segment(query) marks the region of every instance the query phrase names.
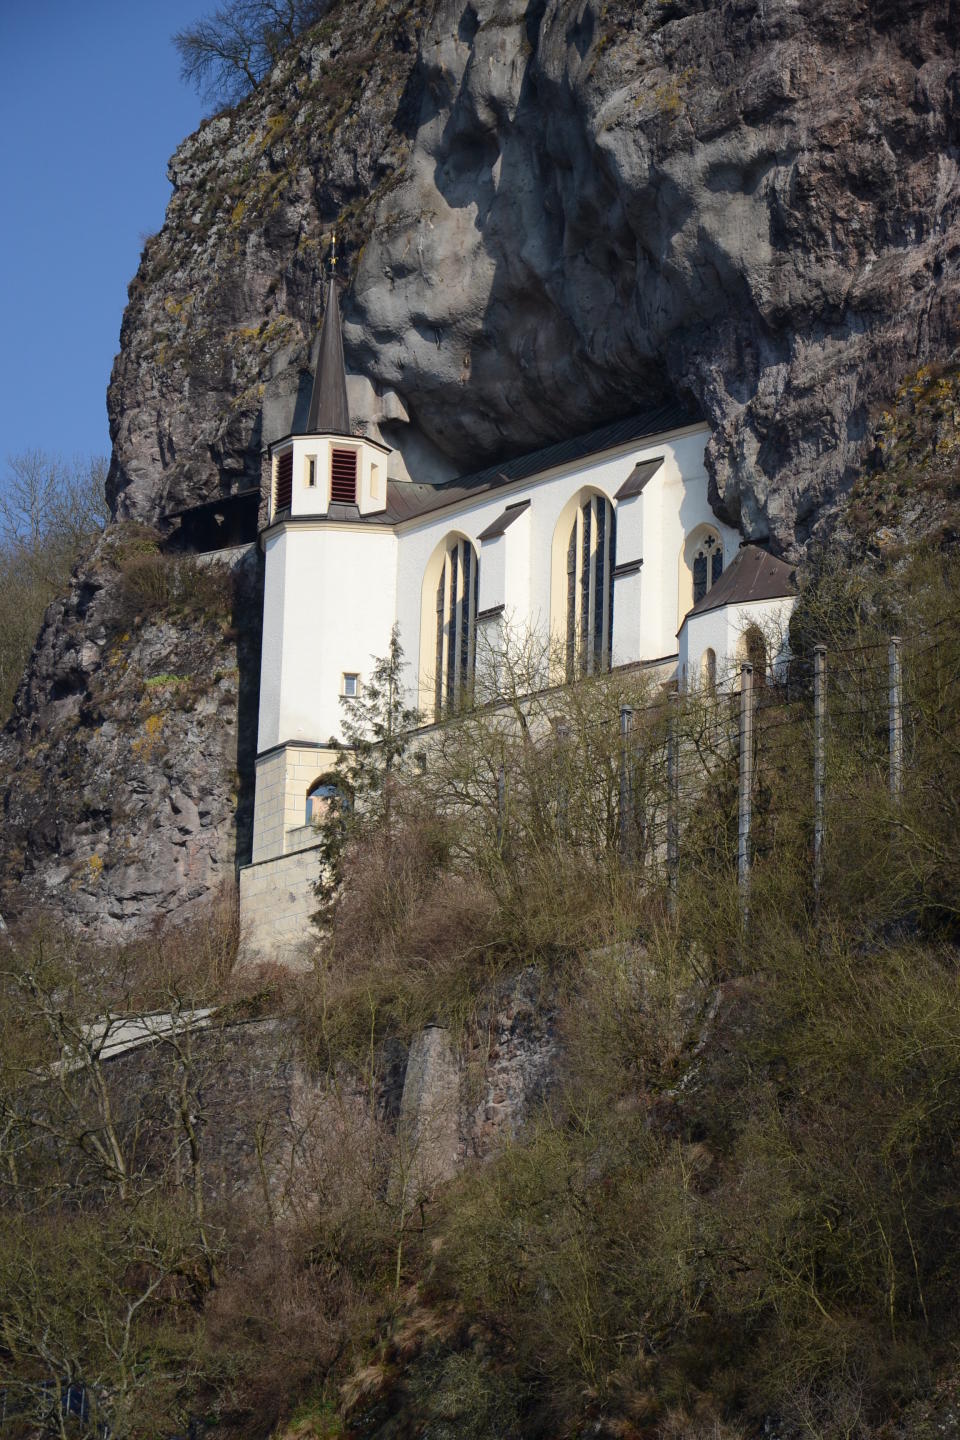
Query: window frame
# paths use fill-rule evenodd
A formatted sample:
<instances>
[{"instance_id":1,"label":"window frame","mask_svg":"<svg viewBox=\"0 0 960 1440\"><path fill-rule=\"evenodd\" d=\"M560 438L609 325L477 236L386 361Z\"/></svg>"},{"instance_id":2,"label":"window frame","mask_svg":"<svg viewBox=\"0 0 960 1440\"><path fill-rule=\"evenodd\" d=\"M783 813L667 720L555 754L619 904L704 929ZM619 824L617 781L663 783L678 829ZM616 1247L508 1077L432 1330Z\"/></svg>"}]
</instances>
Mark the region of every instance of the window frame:
<instances>
[{"instance_id":1,"label":"window frame","mask_svg":"<svg viewBox=\"0 0 960 1440\"><path fill-rule=\"evenodd\" d=\"M479 555L473 542L465 536L455 535L445 541L435 593L433 713L436 722L462 711L473 687L476 663L477 620L479 593Z\"/></svg>"},{"instance_id":2,"label":"window frame","mask_svg":"<svg viewBox=\"0 0 960 1440\"><path fill-rule=\"evenodd\" d=\"M612 668L616 551L616 509L611 499L600 491L591 489L581 493L577 501L564 551L566 562L563 623L565 683L572 683L575 679L608 672Z\"/></svg>"}]
</instances>

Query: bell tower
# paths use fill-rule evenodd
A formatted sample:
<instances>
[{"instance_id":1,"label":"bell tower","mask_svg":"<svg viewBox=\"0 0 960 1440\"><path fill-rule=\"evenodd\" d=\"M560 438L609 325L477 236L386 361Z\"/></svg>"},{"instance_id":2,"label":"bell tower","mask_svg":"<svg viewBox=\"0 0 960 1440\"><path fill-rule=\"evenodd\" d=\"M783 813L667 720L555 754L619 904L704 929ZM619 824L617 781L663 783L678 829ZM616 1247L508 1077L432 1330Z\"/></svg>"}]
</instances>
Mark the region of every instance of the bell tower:
<instances>
[{"instance_id":1,"label":"bell tower","mask_svg":"<svg viewBox=\"0 0 960 1440\"><path fill-rule=\"evenodd\" d=\"M388 447L353 433L349 414L338 285L336 277L336 239L334 235L326 303L321 327L317 366L314 375L306 431L285 436L270 447L271 488L269 514L271 525L283 516L325 515L338 507L355 507L361 517L385 510Z\"/></svg>"},{"instance_id":2,"label":"bell tower","mask_svg":"<svg viewBox=\"0 0 960 1440\"><path fill-rule=\"evenodd\" d=\"M348 401L334 241L306 430L284 436L269 447L270 490L267 522L259 537L265 560L264 601L253 860L258 863L317 843L307 815L307 793L334 763L340 731L342 704L360 693L371 656L385 654L396 614L397 537L386 513L389 447L352 432Z\"/></svg>"}]
</instances>

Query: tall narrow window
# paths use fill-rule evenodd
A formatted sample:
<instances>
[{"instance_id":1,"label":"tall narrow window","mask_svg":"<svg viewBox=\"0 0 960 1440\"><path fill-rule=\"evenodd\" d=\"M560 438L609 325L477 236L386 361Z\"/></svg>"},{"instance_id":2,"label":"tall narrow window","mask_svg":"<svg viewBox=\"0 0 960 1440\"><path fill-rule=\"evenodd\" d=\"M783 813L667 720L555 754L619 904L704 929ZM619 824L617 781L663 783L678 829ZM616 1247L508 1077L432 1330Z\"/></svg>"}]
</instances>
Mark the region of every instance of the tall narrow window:
<instances>
[{"instance_id":1,"label":"tall narrow window","mask_svg":"<svg viewBox=\"0 0 960 1440\"><path fill-rule=\"evenodd\" d=\"M609 669L611 661L613 624L613 575L615 564L615 518L612 504L602 495L592 493L578 507L572 526L567 552L566 677L569 682L577 675L590 675Z\"/></svg>"},{"instance_id":2,"label":"tall narrow window","mask_svg":"<svg viewBox=\"0 0 960 1440\"><path fill-rule=\"evenodd\" d=\"M767 676L767 647L763 632L756 624L750 624L742 635L739 648L741 660L750 663L753 667L753 682L755 689L765 685Z\"/></svg>"},{"instance_id":3,"label":"tall narrow window","mask_svg":"<svg viewBox=\"0 0 960 1440\"><path fill-rule=\"evenodd\" d=\"M576 644L576 584L578 527L575 521L570 537L567 552L566 628L566 659L565 670L567 681L572 680L575 666Z\"/></svg>"},{"instance_id":4,"label":"tall narrow window","mask_svg":"<svg viewBox=\"0 0 960 1440\"><path fill-rule=\"evenodd\" d=\"M692 561L693 581L693 604L699 602L719 579L723 570L723 551L718 535L711 531L705 535L695 549Z\"/></svg>"},{"instance_id":5,"label":"tall narrow window","mask_svg":"<svg viewBox=\"0 0 960 1440\"><path fill-rule=\"evenodd\" d=\"M436 596L436 634L434 690L434 719L457 713L462 708L472 686L476 660L476 625L479 571L477 556L469 541L459 538L451 541L443 558Z\"/></svg>"}]
</instances>

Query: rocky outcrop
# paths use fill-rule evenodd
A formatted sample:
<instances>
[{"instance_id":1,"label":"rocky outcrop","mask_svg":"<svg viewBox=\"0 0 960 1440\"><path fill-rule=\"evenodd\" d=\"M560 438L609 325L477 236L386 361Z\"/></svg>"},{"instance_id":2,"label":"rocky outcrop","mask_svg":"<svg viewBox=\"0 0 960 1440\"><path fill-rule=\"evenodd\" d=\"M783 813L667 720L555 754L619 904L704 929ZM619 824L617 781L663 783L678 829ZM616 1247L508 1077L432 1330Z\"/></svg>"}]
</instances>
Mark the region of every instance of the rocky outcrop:
<instances>
[{"instance_id":1,"label":"rocky outcrop","mask_svg":"<svg viewBox=\"0 0 960 1440\"><path fill-rule=\"evenodd\" d=\"M410 1203L452 1179L469 1161L489 1159L518 1138L562 1075L562 1053L556 1036L557 996L546 993L544 979L532 967L502 982L479 1026L457 1043L447 1028L429 1025L406 1046L394 1041L385 1049L376 1118L384 1130L378 1142L371 1128L370 1096L363 1077L343 1067L333 1082L306 1062L299 1023L283 1017L238 1018L227 1009L191 1031L179 1015L166 1026L152 1016L154 1040L117 1048L102 1064L122 1126L144 1125L159 1135L169 1123L167 1098L177 1091L186 1069L191 1091L196 1095L203 1142L205 1183L212 1200L267 1192L278 1208L316 1203L311 1191L321 1170L333 1178L349 1152L387 1142L388 1170Z\"/></svg>"},{"instance_id":2,"label":"rocky outcrop","mask_svg":"<svg viewBox=\"0 0 960 1440\"><path fill-rule=\"evenodd\" d=\"M212 119L175 154L170 171L175 188L164 230L148 245L132 291L109 400L115 448L110 485L121 514L150 519L259 477L261 442L284 433L306 400L305 378L320 305L322 260L333 223L340 225L351 283L344 303L353 413L400 450L408 469L426 478L461 471L628 412L665 393L688 395L713 426L709 457L716 508L751 537L794 548L849 484L869 440L873 414L903 374L958 342L958 28L950 0L875 5L862 0L797 0L794 4L536 0L437 0L412 12L387 0L334 5L326 19L239 110Z\"/></svg>"},{"instance_id":3,"label":"rocky outcrop","mask_svg":"<svg viewBox=\"0 0 960 1440\"><path fill-rule=\"evenodd\" d=\"M405 1190L429 1189L451 1178L466 1161L489 1158L517 1137L557 1083L562 1061L557 1034L557 999L536 969L530 966L501 984L482 1023L457 1046L449 1030L439 1025L428 1026L413 1039L406 1056L402 1091L397 1118L398 1149Z\"/></svg>"},{"instance_id":4,"label":"rocky outcrop","mask_svg":"<svg viewBox=\"0 0 960 1440\"><path fill-rule=\"evenodd\" d=\"M236 861L249 855L255 746L260 617L260 573L254 547L208 557L174 558L158 552L154 535L135 527L119 526L111 529L78 569L68 595L51 607L9 725L0 738L0 914L32 924L51 914L105 935L129 935L160 918L183 919L223 884L234 885Z\"/></svg>"},{"instance_id":5,"label":"rocky outcrop","mask_svg":"<svg viewBox=\"0 0 960 1440\"><path fill-rule=\"evenodd\" d=\"M860 508L870 523L888 516L888 490L905 491L898 517L923 509L903 477L884 478L891 444L880 409L921 362L945 358L960 342L957 34L952 0L796 0L790 4L685 0L435 0L334 0L328 14L243 105L207 121L170 161L174 191L163 230L147 243L130 295L108 399L114 448L108 490L122 527L147 523L166 536L182 508L260 484L263 445L304 420L330 233L340 234L351 409L360 427L396 446L396 472L438 479L614 418L667 395L686 397L713 427L707 456L716 510L750 536L793 552L832 517L866 453L879 460ZM174 602L134 604L109 540L79 569L69 596L52 607L0 752L4 825L0 841L0 912L15 917L38 906L127 930L201 900L246 850L260 607L252 577L215 619Z\"/></svg>"}]
</instances>

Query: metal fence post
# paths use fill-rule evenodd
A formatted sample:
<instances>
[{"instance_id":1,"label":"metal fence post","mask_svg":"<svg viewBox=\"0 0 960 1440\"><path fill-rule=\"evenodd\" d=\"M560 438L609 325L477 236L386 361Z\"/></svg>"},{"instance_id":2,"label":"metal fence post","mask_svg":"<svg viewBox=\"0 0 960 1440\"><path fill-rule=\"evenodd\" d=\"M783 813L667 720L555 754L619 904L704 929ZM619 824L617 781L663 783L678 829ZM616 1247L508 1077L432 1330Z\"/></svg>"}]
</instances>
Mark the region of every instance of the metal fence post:
<instances>
[{"instance_id":1,"label":"metal fence post","mask_svg":"<svg viewBox=\"0 0 960 1440\"><path fill-rule=\"evenodd\" d=\"M891 800L895 806L899 804L902 792L903 741L902 732L902 686L901 637L891 637L889 647L889 784Z\"/></svg>"},{"instance_id":2,"label":"metal fence post","mask_svg":"<svg viewBox=\"0 0 960 1440\"><path fill-rule=\"evenodd\" d=\"M754 704L753 665L744 662L741 666L741 682L739 766L738 855L738 881L742 922L746 927L749 911L750 853L751 813L753 766L753 708Z\"/></svg>"},{"instance_id":3,"label":"metal fence post","mask_svg":"<svg viewBox=\"0 0 960 1440\"><path fill-rule=\"evenodd\" d=\"M497 792L497 853L502 855L505 831L506 807L506 792L505 769L502 763L498 769Z\"/></svg>"},{"instance_id":4,"label":"metal fence post","mask_svg":"<svg viewBox=\"0 0 960 1440\"><path fill-rule=\"evenodd\" d=\"M666 830L667 852L668 910L672 917L676 912L678 875L678 833L679 781L677 719L679 692L673 691L669 698L667 742L667 826Z\"/></svg>"},{"instance_id":5,"label":"metal fence post","mask_svg":"<svg viewBox=\"0 0 960 1440\"><path fill-rule=\"evenodd\" d=\"M560 753L561 772L559 779L557 797L557 828L558 836L562 841L566 838L568 818L568 808L567 779L565 767L567 762L567 743L569 736L569 728L565 723L557 726L556 736Z\"/></svg>"},{"instance_id":6,"label":"metal fence post","mask_svg":"<svg viewBox=\"0 0 960 1440\"><path fill-rule=\"evenodd\" d=\"M826 647L821 644L814 647L814 831L813 854L813 883L815 903L819 906L821 892L824 836L825 772L826 659Z\"/></svg>"},{"instance_id":7,"label":"metal fence post","mask_svg":"<svg viewBox=\"0 0 960 1440\"><path fill-rule=\"evenodd\" d=\"M619 807L619 838L621 854L625 859L629 858L632 846L632 803L629 758L629 744L633 715L632 707L620 706L620 766Z\"/></svg>"}]
</instances>

